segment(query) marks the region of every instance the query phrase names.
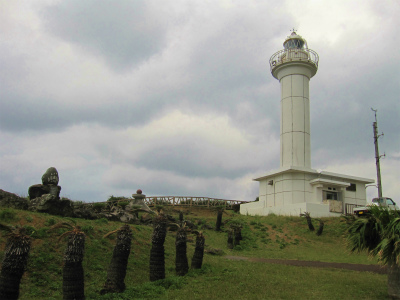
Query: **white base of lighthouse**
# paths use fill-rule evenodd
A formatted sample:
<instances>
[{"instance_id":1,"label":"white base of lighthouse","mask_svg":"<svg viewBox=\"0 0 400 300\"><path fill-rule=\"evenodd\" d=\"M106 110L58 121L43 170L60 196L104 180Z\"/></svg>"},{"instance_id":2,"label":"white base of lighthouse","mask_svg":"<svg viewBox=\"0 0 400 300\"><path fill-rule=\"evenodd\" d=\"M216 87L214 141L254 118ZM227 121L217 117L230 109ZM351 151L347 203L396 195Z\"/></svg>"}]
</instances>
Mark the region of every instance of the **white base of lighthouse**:
<instances>
[{"instance_id":1,"label":"white base of lighthouse","mask_svg":"<svg viewBox=\"0 0 400 300\"><path fill-rule=\"evenodd\" d=\"M248 203L241 206L240 210L241 214L258 215L267 215L272 213L278 215L298 216L306 211L310 213L313 217L325 217L338 216L352 209L357 205L366 205L366 196L365 185L375 181L369 179L334 173L328 172L318 172L310 168L291 167L278 170L253 180L259 181L259 201Z\"/></svg>"}]
</instances>

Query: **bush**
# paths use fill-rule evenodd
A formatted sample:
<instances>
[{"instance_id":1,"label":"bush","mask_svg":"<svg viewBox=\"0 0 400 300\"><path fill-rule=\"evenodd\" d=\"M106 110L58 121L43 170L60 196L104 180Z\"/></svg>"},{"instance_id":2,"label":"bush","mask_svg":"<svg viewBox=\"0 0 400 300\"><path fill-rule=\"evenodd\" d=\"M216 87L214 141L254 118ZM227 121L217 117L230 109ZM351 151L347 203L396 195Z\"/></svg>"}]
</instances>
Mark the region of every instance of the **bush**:
<instances>
[{"instance_id":1,"label":"bush","mask_svg":"<svg viewBox=\"0 0 400 300\"><path fill-rule=\"evenodd\" d=\"M128 201L124 201L122 202L118 202L117 205L121 207L122 209L126 209L124 208L130 203Z\"/></svg>"},{"instance_id":2,"label":"bush","mask_svg":"<svg viewBox=\"0 0 400 300\"><path fill-rule=\"evenodd\" d=\"M106 203L98 202L100 203L95 203L94 202L93 207L96 211L100 211L106 208L108 204Z\"/></svg>"}]
</instances>

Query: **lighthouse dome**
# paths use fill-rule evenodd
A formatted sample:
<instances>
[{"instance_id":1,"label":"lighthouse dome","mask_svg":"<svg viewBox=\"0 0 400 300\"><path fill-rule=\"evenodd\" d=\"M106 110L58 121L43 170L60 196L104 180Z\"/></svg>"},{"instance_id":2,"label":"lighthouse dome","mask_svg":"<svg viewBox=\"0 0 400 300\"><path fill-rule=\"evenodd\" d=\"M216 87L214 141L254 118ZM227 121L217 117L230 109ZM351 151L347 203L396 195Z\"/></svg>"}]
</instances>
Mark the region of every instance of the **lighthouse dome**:
<instances>
[{"instance_id":1,"label":"lighthouse dome","mask_svg":"<svg viewBox=\"0 0 400 300\"><path fill-rule=\"evenodd\" d=\"M285 50L298 49L308 49L306 40L299 35L294 31L293 31L291 35L287 37L283 44Z\"/></svg>"}]
</instances>

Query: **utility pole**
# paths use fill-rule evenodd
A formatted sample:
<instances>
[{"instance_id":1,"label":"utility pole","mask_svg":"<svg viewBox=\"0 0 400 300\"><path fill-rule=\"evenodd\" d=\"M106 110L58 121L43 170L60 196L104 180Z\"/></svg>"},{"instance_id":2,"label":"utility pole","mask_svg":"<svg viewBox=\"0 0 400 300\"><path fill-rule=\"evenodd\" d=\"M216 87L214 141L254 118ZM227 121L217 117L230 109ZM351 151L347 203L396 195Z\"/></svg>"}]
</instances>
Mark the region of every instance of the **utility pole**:
<instances>
[{"instance_id":1,"label":"utility pole","mask_svg":"<svg viewBox=\"0 0 400 300\"><path fill-rule=\"evenodd\" d=\"M379 137L384 135L383 133L380 135L378 135L377 122L377 115L376 117L377 110L371 108L372 112L373 110L375 114L375 122L373 122L374 141L375 147L375 155L376 163L377 177L378 197L381 198L382 198L382 185L381 181L380 164L380 158L382 157L379 155L378 140ZM386 154L382 155L382 156L386 156L384 155Z\"/></svg>"}]
</instances>

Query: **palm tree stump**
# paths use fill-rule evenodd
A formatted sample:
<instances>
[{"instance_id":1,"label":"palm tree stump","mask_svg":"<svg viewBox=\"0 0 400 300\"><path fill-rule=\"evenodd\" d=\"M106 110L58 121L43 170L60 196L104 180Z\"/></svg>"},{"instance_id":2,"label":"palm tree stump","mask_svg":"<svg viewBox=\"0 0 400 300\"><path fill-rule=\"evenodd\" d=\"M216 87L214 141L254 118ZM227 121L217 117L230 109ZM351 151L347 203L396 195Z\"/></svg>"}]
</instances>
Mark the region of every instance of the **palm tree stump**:
<instances>
[{"instance_id":1,"label":"palm tree stump","mask_svg":"<svg viewBox=\"0 0 400 300\"><path fill-rule=\"evenodd\" d=\"M68 233L68 239L67 246L64 257L63 280L63 300L81 300L85 299L84 292L84 273L82 263L84 255L85 239L85 234L81 231L78 226Z\"/></svg>"},{"instance_id":2,"label":"palm tree stump","mask_svg":"<svg viewBox=\"0 0 400 300\"><path fill-rule=\"evenodd\" d=\"M222 219L223 210L222 209L218 209L217 214L216 229L216 231L221 231Z\"/></svg>"},{"instance_id":3,"label":"palm tree stump","mask_svg":"<svg viewBox=\"0 0 400 300\"><path fill-rule=\"evenodd\" d=\"M152 247L150 253L150 281L154 281L166 278L165 277L165 253L164 244L166 236L167 230L167 217L163 213L159 213L153 220L153 224Z\"/></svg>"},{"instance_id":4,"label":"palm tree stump","mask_svg":"<svg viewBox=\"0 0 400 300\"><path fill-rule=\"evenodd\" d=\"M310 231L314 231L315 229L312 223L312 220L309 212L305 212L299 215L302 217L305 217Z\"/></svg>"},{"instance_id":5,"label":"palm tree stump","mask_svg":"<svg viewBox=\"0 0 400 300\"><path fill-rule=\"evenodd\" d=\"M322 235L323 230L324 226L324 223L320 218L319 222L320 222L318 231L317 231L316 235L318 236Z\"/></svg>"},{"instance_id":6,"label":"palm tree stump","mask_svg":"<svg viewBox=\"0 0 400 300\"><path fill-rule=\"evenodd\" d=\"M233 230L231 227L228 231L228 236L227 245L228 249L233 249L234 247L233 241L234 239L234 235Z\"/></svg>"},{"instance_id":7,"label":"palm tree stump","mask_svg":"<svg viewBox=\"0 0 400 300\"><path fill-rule=\"evenodd\" d=\"M204 253L205 239L204 234L203 236L202 232L198 232L196 235L195 251L194 252L191 264L191 268L194 269L201 269L203 260Z\"/></svg>"},{"instance_id":8,"label":"palm tree stump","mask_svg":"<svg viewBox=\"0 0 400 300\"><path fill-rule=\"evenodd\" d=\"M124 281L125 279L127 269L128 261L131 250L132 231L129 225L123 225L120 229L109 233L105 237L110 235L113 233L118 232L116 243L113 251L113 255L108 269L107 278L104 287L101 291L101 295L109 292L114 293L121 293L125 291L126 286Z\"/></svg>"},{"instance_id":9,"label":"palm tree stump","mask_svg":"<svg viewBox=\"0 0 400 300\"><path fill-rule=\"evenodd\" d=\"M240 245L240 241L242 240L242 236L241 231L242 227L240 226L234 226L233 229L234 239L233 244L234 248L236 245Z\"/></svg>"},{"instance_id":10,"label":"palm tree stump","mask_svg":"<svg viewBox=\"0 0 400 300\"><path fill-rule=\"evenodd\" d=\"M176 236L176 240L175 244L176 248L176 275L181 276L183 276L187 274L189 268L188 264L187 253L187 238L186 227L184 226L178 229Z\"/></svg>"},{"instance_id":11,"label":"palm tree stump","mask_svg":"<svg viewBox=\"0 0 400 300\"><path fill-rule=\"evenodd\" d=\"M13 230L7 226L1 226L3 230L11 231L8 235L0 276L0 299L11 300L18 299L19 295L19 287L22 276L26 269L31 244L31 240L29 236L25 235L25 228L20 228Z\"/></svg>"}]
</instances>

